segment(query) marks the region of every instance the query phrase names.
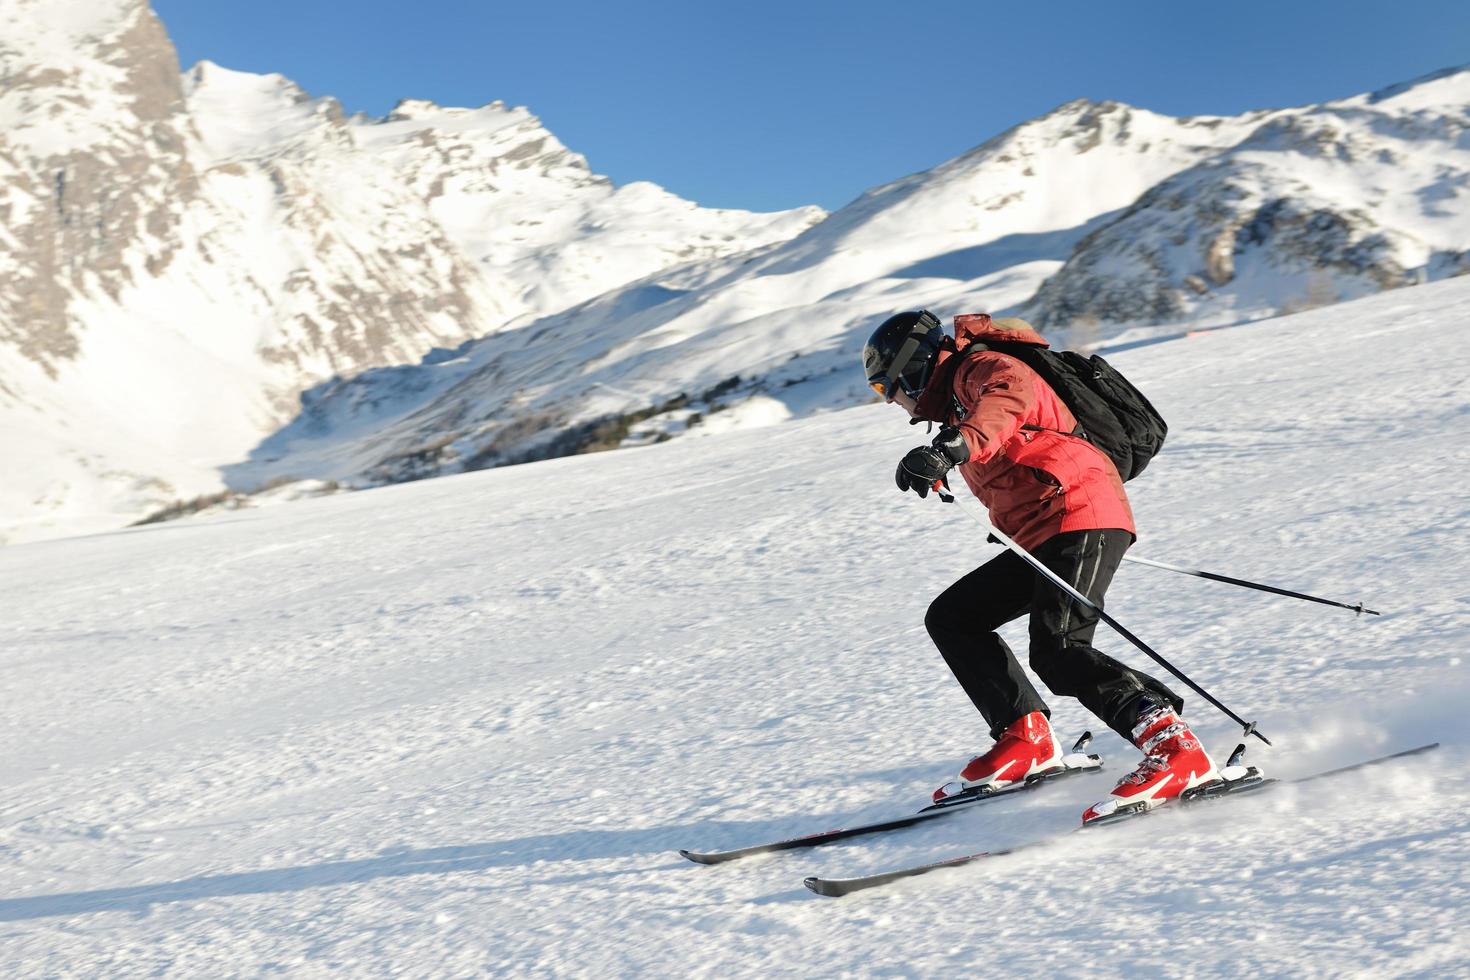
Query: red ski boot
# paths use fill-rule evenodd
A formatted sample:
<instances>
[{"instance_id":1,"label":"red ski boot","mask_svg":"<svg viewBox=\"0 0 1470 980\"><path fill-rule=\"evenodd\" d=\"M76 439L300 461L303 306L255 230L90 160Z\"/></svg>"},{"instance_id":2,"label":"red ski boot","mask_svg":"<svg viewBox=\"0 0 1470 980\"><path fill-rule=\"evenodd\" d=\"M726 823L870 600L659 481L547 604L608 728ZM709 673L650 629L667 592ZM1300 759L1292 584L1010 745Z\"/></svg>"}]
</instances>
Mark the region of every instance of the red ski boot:
<instances>
[{"instance_id":1,"label":"red ski boot","mask_svg":"<svg viewBox=\"0 0 1470 980\"><path fill-rule=\"evenodd\" d=\"M1123 811L1155 808L1196 787L1219 780L1221 776L1198 739L1172 709L1166 706L1152 706L1141 715L1132 730L1132 740L1145 754L1144 760L1133 772L1123 778L1112 791L1110 798L1093 805L1082 814L1083 824L1111 817Z\"/></svg>"},{"instance_id":2,"label":"red ski boot","mask_svg":"<svg viewBox=\"0 0 1470 980\"><path fill-rule=\"evenodd\" d=\"M948 782L933 792L932 800L937 803L980 787L1000 788L1035 774L1064 767L1063 750L1052 731L1045 715L1038 711L1026 715L1009 725L989 751L970 760L955 781Z\"/></svg>"}]
</instances>

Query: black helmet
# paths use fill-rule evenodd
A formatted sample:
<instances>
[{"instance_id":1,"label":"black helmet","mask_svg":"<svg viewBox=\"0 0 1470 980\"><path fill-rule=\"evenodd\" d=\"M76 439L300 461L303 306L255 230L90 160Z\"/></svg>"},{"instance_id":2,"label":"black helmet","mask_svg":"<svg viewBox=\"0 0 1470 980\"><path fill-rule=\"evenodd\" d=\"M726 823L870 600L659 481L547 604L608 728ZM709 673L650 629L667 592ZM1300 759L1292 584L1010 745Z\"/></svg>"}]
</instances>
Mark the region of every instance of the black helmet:
<instances>
[{"instance_id":1,"label":"black helmet","mask_svg":"<svg viewBox=\"0 0 1470 980\"><path fill-rule=\"evenodd\" d=\"M872 334L863 349L863 364L868 384L888 401L892 401L896 392L900 388L917 401L931 376L945 337L939 318L926 310L899 313L884 321Z\"/></svg>"}]
</instances>

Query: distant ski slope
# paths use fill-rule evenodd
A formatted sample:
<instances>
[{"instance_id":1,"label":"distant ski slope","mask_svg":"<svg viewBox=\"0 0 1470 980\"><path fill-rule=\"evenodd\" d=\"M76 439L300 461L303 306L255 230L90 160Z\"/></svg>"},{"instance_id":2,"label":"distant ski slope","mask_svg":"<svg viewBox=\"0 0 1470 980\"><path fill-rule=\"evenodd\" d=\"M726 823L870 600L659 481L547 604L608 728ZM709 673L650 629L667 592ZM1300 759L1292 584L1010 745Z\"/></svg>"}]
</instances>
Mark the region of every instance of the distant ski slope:
<instances>
[{"instance_id":1,"label":"distant ski slope","mask_svg":"<svg viewBox=\"0 0 1470 980\"><path fill-rule=\"evenodd\" d=\"M1168 448L1132 488L1142 534L1137 553L1371 604L1386 614L1373 619L1128 565L1108 598L1111 613L1269 731L1278 749L1252 748L1253 760L1283 776L1438 737L1446 751L1387 772L1088 834L1041 853L938 874L837 903L803 890L804 874L847 875L1021 840L1069 825L1134 759L1113 734L1097 739L1111 772L881 840L722 868L697 868L672 853L677 846L730 846L881 814L920 798L984 741L983 727L922 632L927 599L992 550L958 509L896 493L891 463L923 434L877 404L758 430L434 480L285 506L1 550L0 942L8 975L338 975L595 974L600 976L858 974L1452 975L1470 970L1470 850L1466 652L1470 639L1470 356L1465 279L1394 291L1336 307L1139 347L1115 357L1173 423ZM1221 751L1237 736L1219 716L1191 704L1200 731ZM1055 700L1056 723L1068 733L1097 724L1071 702Z\"/></svg>"}]
</instances>

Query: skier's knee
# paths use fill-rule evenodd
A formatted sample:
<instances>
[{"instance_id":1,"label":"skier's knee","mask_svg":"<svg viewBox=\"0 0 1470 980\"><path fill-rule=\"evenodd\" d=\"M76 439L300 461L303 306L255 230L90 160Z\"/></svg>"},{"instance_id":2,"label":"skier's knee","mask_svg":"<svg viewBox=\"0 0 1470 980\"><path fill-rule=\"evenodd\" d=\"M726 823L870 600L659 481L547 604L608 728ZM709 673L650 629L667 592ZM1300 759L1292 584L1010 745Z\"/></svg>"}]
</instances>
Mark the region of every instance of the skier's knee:
<instances>
[{"instance_id":1,"label":"skier's knee","mask_svg":"<svg viewBox=\"0 0 1470 980\"><path fill-rule=\"evenodd\" d=\"M926 613L924 622L926 629L931 637L937 639L941 631L954 629L953 613L946 602L945 597L942 595L931 602Z\"/></svg>"},{"instance_id":2,"label":"skier's knee","mask_svg":"<svg viewBox=\"0 0 1470 980\"><path fill-rule=\"evenodd\" d=\"M1065 647L1060 638L1051 638L1041 642L1033 640L1030 650L1029 662L1033 670L1045 685L1054 690L1066 672L1063 663L1066 658Z\"/></svg>"}]
</instances>

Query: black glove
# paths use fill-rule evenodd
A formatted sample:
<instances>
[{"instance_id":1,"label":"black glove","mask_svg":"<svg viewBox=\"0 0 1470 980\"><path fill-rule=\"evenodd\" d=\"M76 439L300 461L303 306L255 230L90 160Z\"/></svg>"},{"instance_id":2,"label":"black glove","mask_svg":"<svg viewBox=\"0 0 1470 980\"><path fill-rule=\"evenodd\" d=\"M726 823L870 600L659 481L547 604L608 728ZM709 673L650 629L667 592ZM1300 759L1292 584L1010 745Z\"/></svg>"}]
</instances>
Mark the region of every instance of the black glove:
<instances>
[{"instance_id":1,"label":"black glove","mask_svg":"<svg viewBox=\"0 0 1470 980\"><path fill-rule=\"evenodd\" d=\"M926 498L929 491L937 481L948 487L947 475L950 469L967 461L969 457L968 447L960 430L950 425L941 428L930 446L917 447L909 451L899 463L894 479L900 491L914 490L921 498Z\"/></svg>"}]
</instances>

